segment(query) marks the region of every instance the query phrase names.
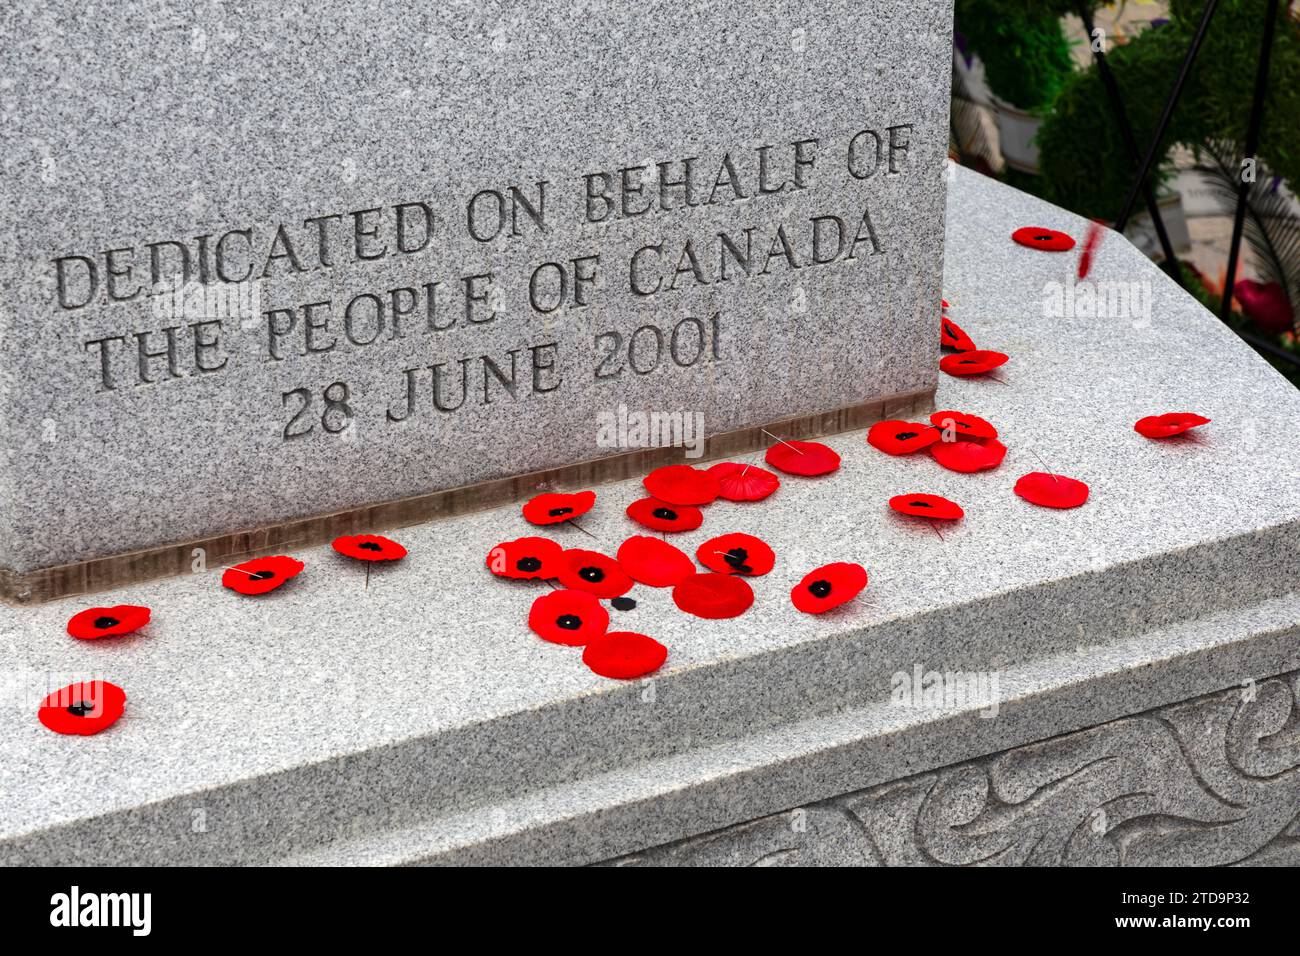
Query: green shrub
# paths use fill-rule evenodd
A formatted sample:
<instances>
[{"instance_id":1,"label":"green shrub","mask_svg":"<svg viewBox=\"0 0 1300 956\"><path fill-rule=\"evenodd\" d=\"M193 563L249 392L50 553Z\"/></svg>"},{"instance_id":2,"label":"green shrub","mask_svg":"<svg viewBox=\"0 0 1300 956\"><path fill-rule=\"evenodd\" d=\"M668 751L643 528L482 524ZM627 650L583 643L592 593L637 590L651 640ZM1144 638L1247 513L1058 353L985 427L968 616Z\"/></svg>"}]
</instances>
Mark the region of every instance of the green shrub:
<instances>
[{"instance_id":1,"label":"green shrub","mask_svg":"<svg viewBox=\"0 0 1300 956\"><path fill-rule=\"evenodd\" d=\"M1053 102L1073 69L1069 44L1062 29L1059 17L1046 3L1040 10L1019 0L956 0L956 26L985 65L986 80L992 93L1007 103L1028 111L1043 110Z\"/></svg>"}]
</instances>

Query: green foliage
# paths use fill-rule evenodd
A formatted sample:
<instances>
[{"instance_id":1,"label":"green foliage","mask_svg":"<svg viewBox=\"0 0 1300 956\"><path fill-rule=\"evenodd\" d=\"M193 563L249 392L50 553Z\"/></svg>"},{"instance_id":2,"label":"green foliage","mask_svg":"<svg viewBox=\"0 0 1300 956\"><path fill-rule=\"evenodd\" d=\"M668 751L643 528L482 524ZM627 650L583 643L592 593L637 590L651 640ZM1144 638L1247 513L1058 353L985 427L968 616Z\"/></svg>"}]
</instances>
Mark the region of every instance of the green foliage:
<instances>
[{"instance_id":1,"label":"green foliage","mask_svg":"<svg viewBox=\"0 0 1300 956\"><path fill-rule=\"evenodd\" d=\"M1041 168L1052 200L1085 216L1112 219L1117 215L1135 174L1096 68L1070 75L1038 135ZM1159 154L1163 160L1175 143L1196 146L1215 140L1244 140L1265 11L1265 0L1222 0L1195 63ZM1170 24L1146 30L1125 45L1112 47L1108 56L1141 151L1149 143L1203 9L1204 0L1172 0ZM1279 12L1260 147L1261 158L1290 184L1300 183L1300 27L1287 18L1284 6Z\"/></svg>"},{"instance_id":2,"label":"green foliage","mask_svg":"<svg viewBox=\"0 0 1300 956\"><path fill-rule=\"evenodd\" d=\"M1073 68L1069 46L1057 14L1045 3L1040 10L1018 0L956 0L956 25L983 62L989 89L1005 102L1025 110L1038 110L1048 107L1057 96Z\"/></svg>"}]
</instances>

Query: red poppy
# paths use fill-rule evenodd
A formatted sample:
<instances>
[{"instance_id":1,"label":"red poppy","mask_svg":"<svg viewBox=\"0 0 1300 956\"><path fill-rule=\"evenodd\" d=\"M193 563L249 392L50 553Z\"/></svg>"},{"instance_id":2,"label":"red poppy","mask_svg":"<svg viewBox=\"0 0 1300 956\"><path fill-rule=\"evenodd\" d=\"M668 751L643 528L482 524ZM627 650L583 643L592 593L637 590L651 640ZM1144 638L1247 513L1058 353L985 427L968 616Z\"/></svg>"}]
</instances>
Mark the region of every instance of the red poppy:
<instances>
[{"instance_id":1,"label":"red poppy","mask_svg":"<svg viewBox=\"0 0 1300 956\"><path fill-rule=\"evenodd\" d=\"M758 501L770 496L780 485L780 479L771 472L753 465L730 462L723 462L710 467L707 472L719 480L720 497L730 501Z\"/></svg>"},{"instance_id":2,"label":"red poppy","mask_svg":"<svg viewBox=\"0 0 1300 956\"><path fill-rule=\"evenodd\" d=\"M1147 438L1163 438L1181 434L1193 428L1210 423L1210 419L1196 413L1170 413L1142 418L1134 426L1135 430Z\"/></svg>"},{"instance_id":3,"label":"red poppy","mask_svg":"<svg viewBox=\"0 0 1300 956\"><path fill-rule=\"evenodd\" d=\"M957 436L975 439L989 439L998 437L998 431L991 423L981 417L954 410L945 410L932 413L930 417L931 424L945 432L950 431Z\"/></svg>"},{"instance_id":4,"label":"red poppy","mask_svg":"<svg viewBox=\"0 0 1300 956\"><path fill-rule=\"evenodd\" d=\"M564 587L589 593L599 598L608 599L624 594L632 588L634 582L616 561L598 552L581 549L571 549L563 552L558 567L557 578Z\"/></svg>"},{"instance_id":5,"label":"red poppy","mask_svg":"<svg viewBox=\"0 0 1300 956\"><path fill-rule=\"evenodd\" d=\"M945 299L941 299L941 307L946 310L949 306L949 302Z\"/></svg>"},{"instance_id":6,"label":"red poppy","mask_svg":"<svg viewBox=\"0 0 1300 956\"><path fill-rule=\"evenodd\" d=\"M67 623L67 632L75 638L86 640L110 636L119 636L133 633L149 622L151 611L149 607L130 605L119 605L111 607L100 607L88 608L72 616Z\"/></svg>"},{"instance_id":7,"label":"red poppy","mask_svg":"<svg viewBox=\"0 0 1300 956\"><path fill-rule=\"evenodd\" d=\"M700 505L709 504L717 498L720 492L719 479L708 471L697 469L687 465L668 465L656 469L643 479L643 484L650 495L670 504L679 505Z\"/></svg>"},{"instance_id":8,"label":"red poppy","mask_svg":"<svg viewBox=\"0 0 1300 956\"><path fill-rule=\"evenodd\" d=\"M1006 363L1010 359L1006 354L994 351L982 350L974 350L943 357L940 361L940 369L953 376L966 376L984 374Z\"/></svg>"},{"instance_id":9,"label":"red poppy","mask_svg":"<svg viewBox=\"0 0 1300 956\"><path fill-rule=\"evenodd\" d=\"M756 576L768 573L775 565L775 552L759 538L743 533L730 533L713 538L700 545L696 552L696 558L703 565L713 571L725 574L739 574L747 576Z\"/></svg>"},{"instance_id":10,"label":"red poppy","mask_svg":"<svg viewBox=\"0 0 1300 956\"><path fill-rule=\"evenodd\" d=\"M383 536L368 534L341 536L332 541L332 548L340 554L363 561L393 561L403 559L409 553L402 545Z\"/></svg>"},{"instance_id":11,"label":"red poppy","mask_svg":"<svg viewBox=\"0 0 1300 956\"><path fill-rule=\"evenodd\" d=\"M686 554L667 542L648 536L632 536L623 542L617 553L618 563L633 580L652 587L672 587L695 572L695 566Z\"/></svg>"},{"instance_id":12,"label":"red poppy","mask_svg":"<svg viewBox=\"0 0 1300 956\"><path fill-rule=\"evenodd\" d=\"M616 679L633 679L655 671L662 665L667 656L667 648L653 639L635 632L609 632L593 640L585 647L582 657L584 663L595 673L601 676Z\"/></svg>"},{"instance_id":13,"label":"red poppy","mask_svg":"<svg viewBox=\"0 0 1300 956\"><path fill-rule=\"evenodd\" d=\"M557 576L563 547L557 543L547 538L529 536L497 544L487 555L485 564L494 575L515 579L550 579Z\"/></svg>"},{"instance_id":14,"label":"red poppy","mask_svg":"<svg viewBox=\"0 0 1300 956\"><path fill-rule=\"evenodd\" d=\"M870 445L887 454L895 456L909 454L925 448L939 440L941 435L938 429L928 425L897 420L889 420L876 423L868 431L867 440Z\"/></svg>"},{"instance_id":15,"label":"red poppy","mask_svg":"<svg viewBox=\"0 0 1300 956\"><path fill-rule=\"evenodd\" d=\"M967 333L966 333L949 318L945 314L941 318L941 331L940 342L941 346L963 352L976 350L977 346Z\"/></svg>"},{"instance_id":16,"label":"red poppy","mask_svg":"<svg viewBox=\"0 0 1300 956\"><path fill-rule=\"evenodd\" d=\"M544 493L531 499L522 506L523 517L533 525L549 525L574 519L586 513L595 505L596 493L590 490L573 493Z\"/></svg>"},{"instance_id":17,"label":"red poppy","mask_svg":"<svg viewBox=\"0 0 1300 956\"><path fill-rule=\"evenodd\" d=\"M970 473L993 468L1001 463L1007 452L1007 447L994 438L986 441L940 441L930 446L929 451L938 463L949 470L965 473Z\"/></svg>"},{"instance_id":18,"label":"red poppy","mask_svg":"<svg viewBox=\"0 0 1300 956\"><path fill-rule=\"evenodd\" d=\"M124 710L126 695L120 687L103 680L97 680L71 684L45 697L38 708L38 719L43 725L54 732L67 735L94 735L106 729L116 722Z\"/></svg>"},{"instance_id":19,"label":"red poppy","mask_svg":"<svg viewBox=\"0 0 1300 956\"><path fill-rule=\"evenodd\" d=\"M1089 486L1084 482L1062 475L1056 475L1040 472L1034 472L1025 475L1018 479L1014 487L1015 493L1031 503L1046 507L1065 509L1078 507L1087 501L1089 494Z\"/></svg>"},{"instance_id":20,"label":"red poppy","mask_svg":"<svg viewBox=\"0 0 1300 956\"><path fill-rule=\"evenodd\" d=\"M765 457L766 462L781 471L790 474L808 477L824 475L837 470L840 466L841 459L837 453L826 445L816 442L791 440L780 442L767 450Z\"/></svg>"},{"instance_id":21,"label":"red poppy","mask_svg":"<svg viewBox=\"0 0 1300 956\"><path fill-rule=\"evenodd\" d=\"M593 595L584 592L568 590L554 590L539 596L531 605L528 621L529 627L543 639L549 642L570 646L582 646L605 633L609 622L609 613Z\"/></svg>"},{"instance_id":22,"label":"red poppy","mask_svg":"<svg viewBox=\"0 0 1300 956\"><path fill-rule=\"evenodd\" d=\"M221 581L223 586L245 595L259 595L267 593L279 587L302 571L305 567L304 563L288 556L278 555L253 559L227 568L223 574Z\"/></svg>"},{"instance_id":23,"label":"red poppy","mask_svg":"<svg viewBox=\"0 0 1300 956\"><path fill-rule=\"evenodd\" d=\"M1020 245L1045 251L1067 251L1073 248L1076 241L1066 233L1042 227L1031 226L1018 229L1013 232L1011 238Z\"/></svg>"},{"instance_id":24,"label":"red poppy","mask_svg":"<svg viewBox=\"0 0 1300 956\"><path fill-rule=\"evenodd\" d=\"M957 503L943 497L935 495L918 493L891 497L888 503L890 508L899 513L939 520L958 520L964 517L964 511Z\"/></svg>"},{"instance_id":25,"label":"red poppy","mask_svg":"<svg viewBox=\"0 0 1300 956\"><path fill-rule=\"evenodd\" d=\"M805 576L791 591L791 599L797 609L806 613L819 614L843 604L857 596L867 585L868 577L865 569L854 563L836 562L816 569Z\"/></svg>"},{"instance_id":26,"label":"red poppy","mask_svg":"<svg viewBox=\"0 0 1300 956\"><path fill-rule=\"evenodd\" d=\"M752 605L754 598L752 589L744 579L733 574L697 573L687 578L673 588L673 599L678 608L690 614L707 619L719 619L737 617Z\"/></svg>"},{"instance_id":27,"label":"red poppy","mask_svg":"<svg viewBox=\"0 0 1300 956\"><path fill-rule=\"evenodd\" d=\"M700 509L690 505L674 505L649 496L634 502L626 510L627 515L637 523L653 530L668 532L679 532L693 530L701 525L704 516Z\"/></svg>"},{"instance_id":28,"label":"red poppy","mask_svg":"<svg viewBox=\"0 0 1300 956\"><path fill-rule=\"evenodd\" d=\"M1095 251L1101 240L1104 226L1098 220L1093 220L1089 225L1083 248L1079 259L1077 273L1079 279L1085 279L1090 271Z\"/></svg>"}]
</instances>

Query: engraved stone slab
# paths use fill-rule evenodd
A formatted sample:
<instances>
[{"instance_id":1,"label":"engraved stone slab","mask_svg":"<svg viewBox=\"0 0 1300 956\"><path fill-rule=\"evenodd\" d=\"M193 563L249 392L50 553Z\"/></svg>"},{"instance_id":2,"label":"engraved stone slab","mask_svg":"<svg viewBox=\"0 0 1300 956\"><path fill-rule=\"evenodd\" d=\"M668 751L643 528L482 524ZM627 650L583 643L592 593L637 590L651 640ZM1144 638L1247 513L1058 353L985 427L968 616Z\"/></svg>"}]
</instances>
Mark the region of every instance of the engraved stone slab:
<instances>
[{"instance_id":1,"label":"engraved stone slab","mask_svg":"<svg viewBox=\"0 0 1300 956\"><path fill-rule=\"evenodd\" d=\"M0 425L6 457L0 501L0 567L21 573L590 461L665 442L695 450L703 437L933 391L943 232L951 3L815 1L752 6L720 0L692 5L600 2L324 3L308 22L293 8L223 17L219 7L127 2L92 8L61 0L32 11L6 10L0 52L0 288ZM641 435L636 414L659 412L658 431Z\"/></svg>"}]
</instances>

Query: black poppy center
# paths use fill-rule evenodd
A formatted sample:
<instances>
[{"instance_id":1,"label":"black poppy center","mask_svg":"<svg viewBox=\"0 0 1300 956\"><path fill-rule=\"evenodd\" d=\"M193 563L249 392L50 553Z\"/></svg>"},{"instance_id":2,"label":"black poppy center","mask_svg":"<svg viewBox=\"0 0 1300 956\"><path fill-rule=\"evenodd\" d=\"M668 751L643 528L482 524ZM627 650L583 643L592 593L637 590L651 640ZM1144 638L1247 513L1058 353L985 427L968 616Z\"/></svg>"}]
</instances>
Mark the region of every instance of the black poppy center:
<instances>
[{"instance_id":1,"label":"black poppy center","mask_svg":"<svg viewBox=\"0 0 1300 956\"><path fill-rule=\"evenodd\" d=\"M823 579L814 582L808 586L809 591L815 596L819 598L826 598L831 592L832 586L829 581Z\"/></svg>"},{"instance_id":2,"label":"black poppy center","mask_svg":"<svg viewBox=\"0 0 1300 956\"><path fill-rule=\"evenodd\" d=\"M579 570L578 575L584 580L593 583L597 583L605 579L605 573L601 568L593 566L588 566Z\"/></svg>"},{"instance_id":3,"label":"black poppy center","mask_svg":"<svg viewBox=\"0 0 1300 956\"><path fill-rule=\"evenodd\" d=\"M933 507L930 503L923 501L912 501L909 506L916 507L925 508L929 508Z\"/></svg>"},{"instance_id":4,"label":"black poppy center","mask_svg":"<svg viewBox=\"0 0 1300 956\"><path fill-rule=\"evenodd\" d=\"M969 429L972 427L969 423L963 422L955 422L956 426L965 429Z\"/></svg>"},{"instance_id":5,"label":"black poppy center","mask_svg":"<svg viewBox=\"0 0 1300 956\"><path fill-rule=\"evenodd\" d=\"M678 519L678 514L670 508L662 507L658 507L652 512L653 516L662 520L670 521L674 521Z\"/></svg>"},{"instance_id":6,"label":"black poppy center","mask_svg":"<svg viewBox=\"0 0 1300 956\"><path fill-rule=\"evenodd\" d=\"M963 359L959 364L978 364L978 360L972 359Z\"/></svg>"},{"instance_id":7,"label":"black poppy center","mask_svg":"<svg viewBox=\"0 0 1300 956\"><path fill-rule=\"evenodd\" d=\"M573 512L573 509L568 507L553 508L547 513L551 517L559 517Z\"/></svg>"},{"instance_id":8,"label":"black poppy center","mask_svg":"<svg viewBox=\"0 0 1300 956\"><path fill-rule=\"evenodd\" d=\"M582 625L582 621L577 615L569 614L565 614L556 619L556 623L557 627L567 630L576 630L580 629Z\"/></svg>"},{"instance_id":9,"label":"black poppy center","mask_svg":"<svg viewBox=\"0 0 1300 956\"><path fill-rule=\"evenodd\" d=\"M901 441L905 441L917 437L918 433L911 431L904 431L896 434L895 439Z\"/></svg>"},{"instance_id":10,"label":"black poppy center","mask_svg":"<svg viewBox=\"0 0 1300 956\"><path fill-rule=\"evenodd\" d=\"M516 564L518 570L526 572L534 572L538 570L542 567L542 563L540 559L530 556L519 559Z\"/></svg>"},{"instance_id":11,"label":"black poppy center","mask_svg":"<svg viewBox=\"0 0 1300 956\"><path fill-rule=\"evenodd\" d=\"M1043 242L1048 241L1052 241L1055 237L1049 234L1035 235L1033 240Z\"/></svg>"},{"instance_id":12,"label":"black poppy center","mask_svg":"<svg viewBox=\"0 0 1300 956\"><path fill-rule=\"evenodd\" d=\"M746 563L748 555L746 549L742 547L734 547L724 553L723 557L726 564L737 571L747 573L752 572L753 568Z\"/></svg>"},{"instance_id":13,"label":"black poppy center","mask_svg":"<svg viewBox=\"0 0 1300 956\"><path fill-rule=\"evenodd\" d=\"M94 712L96 708L94 704L86 701L83 701L70 705L65 709L72 715L78 717L85 717Z\"/></svg>"},{"instance_id":14,"label":"black poppy center","mask_svg":"<svg viewBox=\"0 0 1300 956\"><path fill-rule=\"evenodd\" d=\"M249 574L250 580L259 581L265 580L275 577L275 572L268 570L263 570Z\"/></svg>"},{"instance_id":15,"label":"black poppy center","mask_svg":"<svg viewBox=\"0 0 1300 956\"><path fill-rule=\"evenodd\" d=\"M374 552L378 552L382 551L382 547L379 543L367 541L368 542L362 542L358 544L358 548Z\"/></svg>"},{"instance_id":16,"label":"black poppy center","mask_svg":"<svg viewBox=\"0 0 1300 956\"><path fill-rule=\"evenodd\" d=\"M949 325L947 323L943 323L943 327L946 334L950 337L955 339L957 337L955 332L953 328Z\"/></svg>"},{"instance_id":17,"label":"black poppy center","mask_svg":"<svg viewBox=\"0 0 1300 956\"><path fill-rule=\"evenodd\" d=\"M625 596L620 596L611 600L611 605L616 609L622 611L627 611L633 609L637 606L636 600Z\"/></svg>"},{"instance_id":18,"label":"black poppy center","mask_svg":"<svg viewBox=\"0 0 1300 956\"><path fill-rule=\"evenodd\" d=\"M100 629L105 629L117 626L120 622L119 619L109 616L102 616L95 619L93 623L95 628Z\"/></svg>"}]
</instances>

